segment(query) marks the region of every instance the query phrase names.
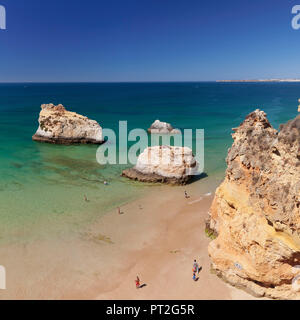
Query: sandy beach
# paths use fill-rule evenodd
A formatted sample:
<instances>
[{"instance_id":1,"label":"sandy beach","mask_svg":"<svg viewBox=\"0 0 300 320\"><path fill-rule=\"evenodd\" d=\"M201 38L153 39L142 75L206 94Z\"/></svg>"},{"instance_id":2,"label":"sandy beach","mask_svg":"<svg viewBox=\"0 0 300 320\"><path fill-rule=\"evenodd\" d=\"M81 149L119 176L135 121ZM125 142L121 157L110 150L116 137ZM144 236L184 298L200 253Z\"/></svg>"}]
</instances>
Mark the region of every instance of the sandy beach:
<instances>
[{"instance_id":1,"label":"sandy beach","mask_svg":"<svg viewBox=\"0 0 300 320\"><path fill-rule=\"evenodd\" d=\"M121 232L118 241L124 245L124 250L128 250L127 263L124 264L124 268L116 266L115 270L120 269L116 274L112 272L111 278L112 282L111 286L107 286L106 290L97 296L97 299L219 299L252 299L253 297L226 284L210 272L210 263L207 251L207 246L210 240L205 233L205 221L213 195L200 196L191 185L187 190L192 197L186 200L183 195L185 188L175 188L166 193L157 193L155 198L150 197L143 200L142 207L138 212L134 209L135 203L124 207L124 212L128 212L127 216L121 217L127 220L126 224L131 226L126 237ZM195 258L202 268L197 282L192 281L192 265ZM134 278L139 275L142 284L147 284L144 288L138 290L134 289ZM125 241L132 238L131 246ZM115 227L120 224L116 220Z\"/></svg>"},{"instance_id":2,"label":"sandy beach","mask_svg":"<svg viewBox=\"0 0 300 320\"><path fill-rule=\"evenodd\" d=\"M118 214L117 209L101 218L90 226L71 236L62 236L54 240L34 241L24 245L12 244L0 248L3 264L7 270L7 290L1 292L1 299L194 299L252 299L253 297L226 284L210 271L210 262L207 251L207 247L210 240L205 233L205 222L213 195L198 194L200 181L185 187L177 187L161 186L142 199L129 203L121 208L122 214ZM202 268L197 282L192 281L192 266L195 258ZM145 286L137 291L134 281L137 275ZM184 189L191 195L189 199L184 198Z\"/></svg>"},{"instance_id":3,"label":"sandy beach","mask_svg":"<svg viewBox=\"0 0 300 320\"><path fill-rule=\"evenodd\" d=\"M131 308L109 310L108 306L120 306L122 301L182 301L219 300L300 300L300 82L298 49L300 36L300 6L287 1L157 1L71 1L16 1L0 0L0 32L1 54L0 93L0 300L91 300L106 308L97 307L97 315L126 316Z\"/></svg>"}]
</instances>

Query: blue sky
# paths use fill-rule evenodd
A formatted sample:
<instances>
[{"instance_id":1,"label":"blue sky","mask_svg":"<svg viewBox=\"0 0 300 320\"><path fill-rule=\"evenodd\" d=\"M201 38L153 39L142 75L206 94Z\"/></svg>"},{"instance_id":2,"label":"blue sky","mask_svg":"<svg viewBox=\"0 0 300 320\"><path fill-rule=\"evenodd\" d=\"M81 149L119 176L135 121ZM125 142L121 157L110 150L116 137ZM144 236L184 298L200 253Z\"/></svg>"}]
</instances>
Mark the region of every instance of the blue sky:
<instances>
[{"instance_id":1,"label":"blue sky","mask_svg":"<svg viewBox=\"0 0 300 320\"><path fill-rule=\"evenodd\" d=\"M0 30L0 81L102 81L200 81L222 79L228 79L288 77L300 77L300 31L293 30L291 26L291 8L300 1L278 0L208 0L84 0L0 0L0 5L6 6L7 16L7 31Z\"/></svg>"}]
</instances>

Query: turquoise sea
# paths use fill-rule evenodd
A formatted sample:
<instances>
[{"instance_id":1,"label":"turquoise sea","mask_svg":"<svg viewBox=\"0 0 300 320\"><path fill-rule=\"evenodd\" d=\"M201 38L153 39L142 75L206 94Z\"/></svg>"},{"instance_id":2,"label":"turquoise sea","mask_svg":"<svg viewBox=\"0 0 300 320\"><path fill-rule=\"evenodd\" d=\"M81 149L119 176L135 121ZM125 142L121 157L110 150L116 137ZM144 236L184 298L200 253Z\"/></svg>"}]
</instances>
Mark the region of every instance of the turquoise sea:
<instances>
[{"instance_id":1,"label":"turquoise sea","mask_svg":"<svg viewBox=\"0 0 300 320\"><path fill-rule=\"evenodd\" d=\"M12 84L0 84L0 153L0 241L18 241L22 239L33 239L50 235L58 236L90 222L114 208L139 197L156 186L129 181L119 176L123 167L116 165L100 166L96 160L97 146L92 145L66 146L53 145L33 142L31 138L37 128L40 105L44 103L61 103L68 109L97 120L103 128L118 130L118 120L128 120L128 130L135 128L148 128L155 119L168 122L179 128L205 129L205 171L207 178L196 182L200 185L206 181L222 179L225 169L225 157L232 142L231 135L231 128L238 126L247 114L257 108L264 110L274 127L278 128L280 124L296 116L300 87L300 83L200 83L118 83ZM89 202L84 202L84 195L88 195ZM102 185L104 180L109 181L109 186Z\"/></svg>"}]
</instances>

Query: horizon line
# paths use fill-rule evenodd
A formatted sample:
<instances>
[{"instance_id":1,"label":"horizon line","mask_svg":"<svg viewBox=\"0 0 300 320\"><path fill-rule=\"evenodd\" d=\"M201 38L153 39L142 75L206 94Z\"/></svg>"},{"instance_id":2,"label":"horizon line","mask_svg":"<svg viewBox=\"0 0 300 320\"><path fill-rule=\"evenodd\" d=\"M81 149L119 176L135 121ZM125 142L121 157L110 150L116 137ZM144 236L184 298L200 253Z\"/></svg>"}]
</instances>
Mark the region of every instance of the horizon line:
<instances>
[{"instance_id":1,"label":"horizon line","mask_svg":"<svg viewBox=\"0 0 300 320\"><path fill-rule=\"evenodd\" d=\"M182 83L184 82L189 83L196 82L194 83L201 82L216 82L219 80L176 80L164 81L155 80L151 81L0 81L0 84L13 83Z\"/></svg>"},{"instance_id":2,"label":"horizon line","mask_svg":"<svg viewBox=\"0 0 300 320\"><path fill-rule=\"evenodd\" d=\"M172 80L162 81L158 80L140 81L0 81L0 84L59 84L75 83L81 84L85 84L83 83L90 84L94 83L97 84L107 84L134 83L134 84L141 83L207 83L211 82L215 83L238 82L242 83L245 82L300 82L300 78L262 78L260 79L238 79L232 80L228 79L206 80Z\"/></svg>"}]
</instances>

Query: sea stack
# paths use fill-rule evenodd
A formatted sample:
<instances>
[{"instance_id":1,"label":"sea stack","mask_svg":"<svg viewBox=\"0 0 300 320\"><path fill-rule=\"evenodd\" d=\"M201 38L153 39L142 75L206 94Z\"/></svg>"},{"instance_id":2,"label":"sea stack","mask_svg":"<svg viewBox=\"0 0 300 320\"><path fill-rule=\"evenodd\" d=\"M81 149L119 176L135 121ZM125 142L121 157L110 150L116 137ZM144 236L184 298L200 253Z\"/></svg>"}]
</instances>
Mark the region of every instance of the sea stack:
<instances>
[{"instance_id":1,"label":"sea stack","mask_svg":"<svg viewBox=\"0 0 300 320\"><path fill-rule=\"evenodd\" d=\"M191 148L185 147L161 146L147 147L139 156L136 164L134 168L128 169L123 171L122 175L131 179L146 182L153 182L173 184L179 184L183 185L188 183L191 179L193 175L197 174L198 164L194 157Z\"/></svg>"},{"instance_id":2,"label":"sea stack","mask_svg":"<svg viewBox=\"0 0 300 320\"><path fill-rule=\"evenodd\" d=\"M56 144L103 144L102 129L98 123L74 112L67 111L64 106L60 104L56 106L53 104L43 104L41 107L41 111L39 117L39 128L32 138L36 141L46 142Z\"/></svg>"},{"instance_id":3,"label":"sea stack","mask_svg":"<svg viewBox=\"0 0 300 320\"><path fill-rule=\"evenodd\" d=\"M149 133L154 134L179 134L182 132L178 129L174 129L171 125L171 124L164 122L159 121L161 120L155 120L148 130Z\"/></svg>"},{"instance_id":4,"label":"sea stack","mask_svg":"<svg viewBox=\"0 0 300 320\"><path fill-rule=\"evenodd\" d=\"M263 111L257 110L249 114L241 125L234 130L233 136L234 142L228 153L227 160L227 168L225 180L217 189L213 203L210 210L210 227L217 236L209 245L208 251L212 261L212 267L220 277L235 286L243 288L257 296L264 296L281 299L300 298L299 285L297 281L300 276L300 129L300 115L281 126L279 132L272 127Z\"/></svg>"}]
</instances>

